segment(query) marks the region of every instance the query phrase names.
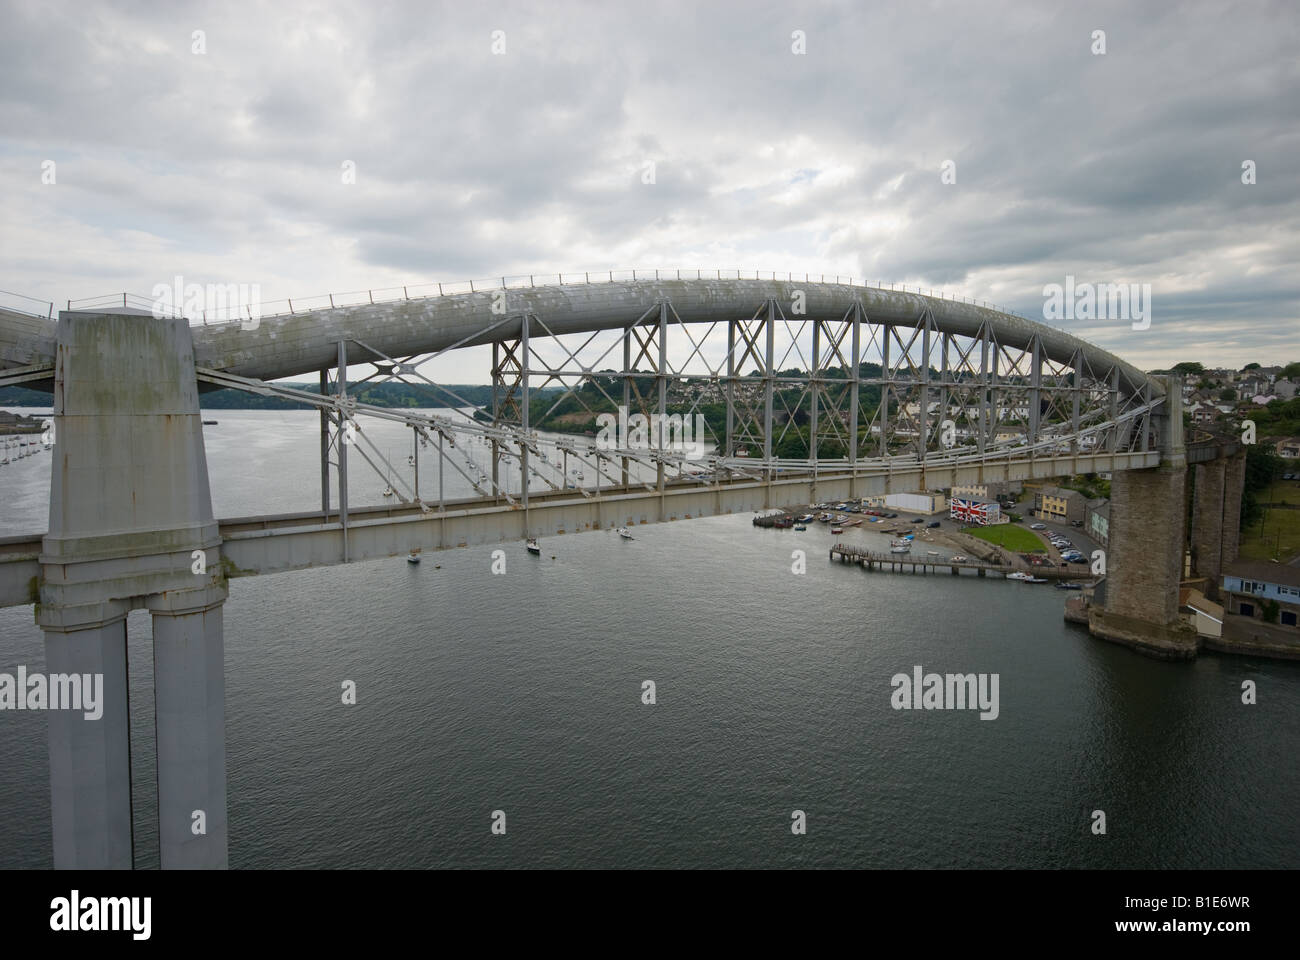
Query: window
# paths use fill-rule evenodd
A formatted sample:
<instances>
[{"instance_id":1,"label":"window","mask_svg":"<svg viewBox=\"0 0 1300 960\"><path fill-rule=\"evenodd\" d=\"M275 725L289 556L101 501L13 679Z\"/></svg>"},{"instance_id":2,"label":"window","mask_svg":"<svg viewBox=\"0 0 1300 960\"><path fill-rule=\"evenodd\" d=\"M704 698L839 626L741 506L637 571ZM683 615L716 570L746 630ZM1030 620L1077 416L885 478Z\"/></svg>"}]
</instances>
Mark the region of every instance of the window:
<instances>
[{"instance_id":1,"label":"window","mask_svg":"<svg viewBox=\"0 0 1300 960\"><path fill-rule=\"evenodd\" d=\"M1283 611L1280 615L1280 620L1283 626L1297 626L1297 613L1290 611Z\"/></svg>"},{"instance_id":2,"label":"window","mask_svg":"<svg viewBox=\"0 0 1300 960\"><path fill-rule=\"evenodd\" d=\"M1241 615L1251 617L1255 615L1254 604L1243 602L1239 604L1239 611Z\"/></svg>"}]
</instances>

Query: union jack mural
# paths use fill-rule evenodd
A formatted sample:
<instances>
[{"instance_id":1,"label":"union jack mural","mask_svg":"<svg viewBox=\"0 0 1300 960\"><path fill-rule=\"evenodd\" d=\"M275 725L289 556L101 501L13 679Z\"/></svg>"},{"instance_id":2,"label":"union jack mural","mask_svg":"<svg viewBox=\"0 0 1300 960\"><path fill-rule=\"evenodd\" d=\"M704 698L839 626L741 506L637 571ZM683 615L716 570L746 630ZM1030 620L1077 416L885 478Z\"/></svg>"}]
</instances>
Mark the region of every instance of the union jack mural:
<instances>
[{"instance_id":1,"label":"union jack mural","mask_svg":"<svg viewBox=\"0 0 1300 960\"><path fill-rule=\"evenodd\" d=\"M967 498L952 497L950 501L950 519L976 525L986 525L1000 522L1000 509L998 503Z\"/></svg>"}]
</instances>

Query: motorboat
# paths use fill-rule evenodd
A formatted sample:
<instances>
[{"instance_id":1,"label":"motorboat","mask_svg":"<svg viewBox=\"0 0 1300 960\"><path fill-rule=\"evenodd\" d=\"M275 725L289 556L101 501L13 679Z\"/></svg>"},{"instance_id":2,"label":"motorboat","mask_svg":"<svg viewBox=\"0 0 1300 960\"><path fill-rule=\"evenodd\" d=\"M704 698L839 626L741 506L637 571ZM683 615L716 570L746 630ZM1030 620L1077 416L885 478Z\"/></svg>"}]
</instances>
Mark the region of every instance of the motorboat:
<instances>
[{"instance_id":1,"label":"motorboat","mask_svg":"<svg viewBox=\"0 0 1300 960\"><path fill-rule=\"evenodd\" d=\"M805 524L811 522L816 518L811 514L807 514L797 518L797 522L801 524Z\"/></svg>"},{"instance_id":2,"label":"motorboat","mask_svg":"<svg viewBox=\"0 0 1300 960\"><path fill-rule=\"evenodd\" d=\"M897 553L901 554L910 553L910 545L893 545L890 549L890 553Z\"/></svg>"},{"instance_id":3,"label":"motorboat","mask_svg":"<svg viewBox=\"0 0 1300 960\"><path fill-rule=\"evenodd\" d=\"M807 531L807 525L800 523L795 525L794 529L797 531Z\"/></svg>"},{"instance_id":4,"label":"motorboat","mask_svg":"<svg viewBox=\"0 0 1300 960\"><path fill-rule=\"evenodd\" d=\"M541 556L540 548L536 538L528 538L525 545L528 552L535 556Z\"/></svg>"},{"instance_id":5,"label":"motorboat","mask_svg":"<svg viewBox=\"0 0 1300 960\"><path fill-rule=\"evenodd\" d=\"M418 550L413 550L408 554L407 561L410 564L418 564L421 558Z\"/></svg>"},{"instance_id":6,"label":"motorboat","mask_svg":"<svg viewBox=\"0 0 1300 960\"><path fill-rule=\"evenodd\" d=\"M1017 571L1006 575L1006 579L1028 583L1044 583L1048 582L1046 578L1035 577L1025 572Z\"/></svg>"},{"instance_id":7,"label":"motorboat","mask_svg":"<svg viewBox=\"0 0 1300 960\"><path fill-rule=\"evenodd\" d=\"M837 535L843 533L843 527L832 527L830 533Z\"/></svg>"},{"instance_id":8,"label":"motorboat","mask_svg":"<svg viewBox=\"0 0 1300 960\"><path fill-rule=\"evenodd\" d=\"M630 530L625 527L622 527L617 530L618 536L625 540L631 540L635 539Z\"/></svg>"},{"instance_id":9,"label":"motorboat","mask_svg":"<svg viewBox=\"0 0 1300 960\"><path fill-rule=\"evenodd\" d=\"M949 558L950 561L959 563L968 562L968 558L963 555L954 555Z\"/></svg>"}]
</instances>

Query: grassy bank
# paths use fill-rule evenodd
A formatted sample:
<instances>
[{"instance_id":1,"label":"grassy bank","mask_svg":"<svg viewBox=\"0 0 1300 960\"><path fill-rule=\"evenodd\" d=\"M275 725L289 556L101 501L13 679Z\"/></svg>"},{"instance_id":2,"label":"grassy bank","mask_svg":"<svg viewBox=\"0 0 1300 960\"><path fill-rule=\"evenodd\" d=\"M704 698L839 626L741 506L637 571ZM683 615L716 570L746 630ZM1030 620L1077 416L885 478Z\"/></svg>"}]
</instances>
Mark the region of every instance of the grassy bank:
<instances>
[{"instance_id":1,"label":"grassy bank","mask_svg":"<svg viewBox=\"0 0 1300 960\"><path fill-rule=\"evenodd\" d=\"M1003 524L985 527L977 526L965 528L962 532L1018 553L1046 553L1043 542L1031 532L1014 524Z\"/></svg>"},{"instance_id":2,"label":"grassy bank","mask_svg":"<svg viewBox=\"0 0 1300 960\"><path fill-rule=\"evenodd\" d=\"M1279 507L1263 507L1263 516L1241 530L1240 555L1241 559L1268 562L1275 559L1285 563L1300 553L1300 509L1287 509ZM1259 503L1300 505L1300 486L1294 481L1278 481L1257 493Z\"/></svg>"}]
</instances>

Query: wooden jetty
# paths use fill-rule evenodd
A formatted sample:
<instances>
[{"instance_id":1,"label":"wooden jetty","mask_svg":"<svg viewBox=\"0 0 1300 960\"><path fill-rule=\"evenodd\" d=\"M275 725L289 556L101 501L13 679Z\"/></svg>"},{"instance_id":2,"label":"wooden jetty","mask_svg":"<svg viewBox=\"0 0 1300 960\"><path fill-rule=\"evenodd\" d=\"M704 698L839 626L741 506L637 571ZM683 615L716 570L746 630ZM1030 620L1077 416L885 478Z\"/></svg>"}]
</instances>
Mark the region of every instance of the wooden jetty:
<instances>
[{"instance_id":1,"label":"wooden jetty","mask_svg":"<svg viewBox=\"0 0 1300 960\"><path fill-rule=\"evenodd\" d=\"M868 550L855 546L838 543L831 547L829 555L831 560L856 564L867 570L921 573L938 573L946 569L953 575L959 575L961 570L974 570L978 576L986 576L990 571L1003 576L1020 570L1033 576L1051 580L1088 580L1091 576L1086 572L1063 567L1024 567L970 560L955 562L947 559L913 556L909 554L881 553Z\"/></svg>"}]
</instances>

